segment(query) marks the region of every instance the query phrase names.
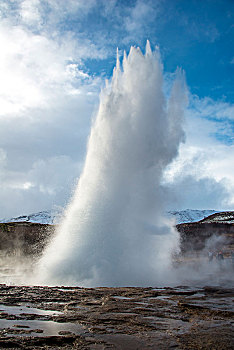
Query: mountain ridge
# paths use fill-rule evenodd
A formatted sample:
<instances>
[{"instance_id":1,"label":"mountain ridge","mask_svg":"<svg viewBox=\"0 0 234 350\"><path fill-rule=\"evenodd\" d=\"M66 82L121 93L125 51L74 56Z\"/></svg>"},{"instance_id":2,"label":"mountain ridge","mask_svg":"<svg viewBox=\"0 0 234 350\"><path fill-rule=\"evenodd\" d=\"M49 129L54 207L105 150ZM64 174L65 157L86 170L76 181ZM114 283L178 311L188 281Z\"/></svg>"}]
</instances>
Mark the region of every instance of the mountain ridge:
<instances>
[{"instance_id":1,"label":"mountain ridge","mask_svg":"<svg viewBox=\"0 0 234 350\"><path fill-rule=\"evenodd\" d=\"M5 219L0 220L1 223L18 222L27 222L45 224L58 224L64 216L64 208L60 207L56 207L55 209L41 211L37 213L33 213L28 215L21 215L16 217ZM204 210L186 209L184 210L173 210L166 212L166 216L170 218L174 218L176 224L195 222L208 219L211 216L222 212L218 210ZM230 212L224 212L222 213L232 213ZM221 219L218 221L220 222L223 220ZM212 218L209 220L213 220ZM232 218L229 219L232 220Z\"/></svg>"}]
</instances>

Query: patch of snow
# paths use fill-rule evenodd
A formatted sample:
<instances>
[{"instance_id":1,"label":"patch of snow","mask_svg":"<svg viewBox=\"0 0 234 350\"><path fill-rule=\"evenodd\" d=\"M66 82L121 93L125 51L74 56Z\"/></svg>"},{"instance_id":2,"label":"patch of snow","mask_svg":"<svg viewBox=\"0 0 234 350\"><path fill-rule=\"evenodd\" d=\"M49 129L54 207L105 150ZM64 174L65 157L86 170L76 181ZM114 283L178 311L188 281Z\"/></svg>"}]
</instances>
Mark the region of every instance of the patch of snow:
<instances>
[{"instance_id":1,"label":"patch of snow","mask_svg":"<svg viewBox=\"0 0 234 350\"><path fill-rule=\"evenodd\" d=\"M216 210L203 210L185 209L187 210L175 211L170 211L168 212L169 216L174 216L176 220L176 224L184 223L195 222L199 221L211 215L220 212Z\"/></svg>"},{"instance_id":2,"label":"patch of snow","mask_svg":"<svg viewBox=\"0 0 234 350\"><path fill-rule=\"evenodd\" d=\"M201 221L204 223L226 223L230 224L234 223L234 212L232 211L228 212L220 212L213 215L209 216L203 220Z\"/></svg>"},{"instance_id":3,"label":"patch of snow","mask_svg":"<svg viewBox=\"0 0 234 350\"><path fill-rule=\"evenodd\" d=\"M37 213L26 215L24 215L12 218L0 220L0 222L4 223L13 222L29 222L33 223L50 224L58 224L62 218L64 209L60 207L56 207L55 209L43 211Z\"/></svg>"}]
</instances>

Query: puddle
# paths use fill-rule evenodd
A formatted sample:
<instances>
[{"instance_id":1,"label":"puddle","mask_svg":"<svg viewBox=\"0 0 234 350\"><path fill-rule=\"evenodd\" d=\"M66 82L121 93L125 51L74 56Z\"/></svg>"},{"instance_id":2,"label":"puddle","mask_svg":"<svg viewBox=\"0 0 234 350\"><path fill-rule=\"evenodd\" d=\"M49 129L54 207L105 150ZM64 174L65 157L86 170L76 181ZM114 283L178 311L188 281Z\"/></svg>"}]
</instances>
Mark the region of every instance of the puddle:
<instances>
[{"instance_id":1,"label":"puddle","mask_svg":"<svg viewBox=\"0 0 234 350\"><path fill-rule=\"evenodd\" d=\"M75 288L58 288L55 290L66 292L73 292L77 291L77 288L73 287Z\"/></svg>"},{"instance_id":2,"label":"puddle","mask_svg":"<svg viewBox=\"0 0 234 350\"><path fill-rule=\"evenodd\" d=\"M172 297L172 295L162 295L155 297L160 300L166 300Z\"/></svg>"},{"instance_id":3,"label":"puddle","mask_svg":"<svg viewBox=\"0 0 234 350\"><path fill-rule=\"evenodd\" d=\"M17 336L38 336L36 337L45 336L56 336L60 335L60 332L70 332L76 334L81 334L85 332L85 328L79 324L69 323L62 323L51 321L27 320L6 320L0 319L0 329L2 330L4 329L6 335ZM10 327L10 331L8 330ZM41 332L37 331L40 330Z\"/></svg>"},{"instance_id":4,"label":"puddle","mask_svg":"<svg viewBox=\"0 0 234 350\"><path fill-rule=\"evenodd\" d=\"M189 296L188 294L187 298L189 299L190 298L192 299L195 298L193 299L197 298L201 298L205 297L205 294L203 293L199 293L199 292L193 295L191 295Z\"/></svg>"},{"instance_id":5,"label":"puddle","mask_svg":"<svg viewBox=\"0 0 234 350\"><path fill-rule=\"evenodd\" d=\"M43 315L58 315L62 314L61 312L57 311L48 310L44 310L27 306L19 305L21 306L10 306L2 304L0 304L0 312L4 312L10 315L30 314Z\"/></svg>"},{"instance_id":6,"label":"puddle","mask_svg":"<svg viewBox=\"0 0 234 350\"><path fill-rule=\"evenodd\" d=\"M113 296L113 298L121 300L131 300L132 298L131 297L117 296Z\"/></svg>"},{"instance_id":7,"label":"puddle","mask_svg":"<svg viewBox=\"0 0 234 350\"><path fill-rule=\"evenodd\" d=\"M0 330L4 330L4 334L12 336L38 336L36 337L45 336L55 336L60 335L60 332L70 332L76 334L80 334L85 332L84 327L78 324L72 323L71 322L65 323L58 322L54 321L40 320L21 320L13 319L15 320L0 319ZM45 310L31 307L27 305L11 306L0 304L0 312L3 312L9 315L13 315L30 314L47 316L49 315L53 315L55 316L63 313L58 311L52 310Z\"/></svg>"},{"instance_id":8,"label":"puddle","mask_svg":"<svg viewBox=\"0 0 234 350\"><path fill-rule=\"evenodd\" d=\"M159 300L167 302L169 304L175 304L178 302L176 301L172 299L171 299L173 295L160 295L155 298L151 298L149 299L155 301Z\"/></svg>"},{"instance_id":9,"label":"puddle","mask_svg":"<svg viewBox=\"0 0 234 350\"><path fill-rule=\"evenodd\" d=\"M152 291L163 292L167 289L164 288L152 288Z\"/></svg>"}]
</instances>

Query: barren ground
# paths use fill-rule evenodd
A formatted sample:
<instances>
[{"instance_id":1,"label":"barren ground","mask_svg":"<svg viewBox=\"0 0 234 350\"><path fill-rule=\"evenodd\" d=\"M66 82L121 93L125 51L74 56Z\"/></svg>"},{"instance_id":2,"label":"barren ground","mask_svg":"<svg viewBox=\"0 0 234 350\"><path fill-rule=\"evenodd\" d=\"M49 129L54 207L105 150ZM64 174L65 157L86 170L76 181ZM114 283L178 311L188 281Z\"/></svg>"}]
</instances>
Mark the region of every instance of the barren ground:
<instances>
[{"instance_id":1,"label":"barren ground","mask_svg":"<svg viewBox=\"0 0 234 350\"><path fill-rule=\"evenodd\" d=\"M0 308L0 348L23 349L122 349L130 350L145 349L218 349L234 349L233 328L234 306L233 308L234 288L210 287L201 288L181 286L173 288L96 288L92 289L73 287L41 287L9 286L2 284L0 288L1 301Z\"/></svg>"}]
</instances>

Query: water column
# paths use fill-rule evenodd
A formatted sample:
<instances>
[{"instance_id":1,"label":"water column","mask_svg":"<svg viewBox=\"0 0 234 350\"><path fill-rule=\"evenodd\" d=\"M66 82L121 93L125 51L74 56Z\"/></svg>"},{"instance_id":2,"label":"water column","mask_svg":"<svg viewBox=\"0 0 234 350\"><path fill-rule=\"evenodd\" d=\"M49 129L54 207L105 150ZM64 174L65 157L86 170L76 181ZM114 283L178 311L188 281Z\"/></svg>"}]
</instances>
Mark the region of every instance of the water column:
<instances>
[{"instance_id":1,"label":"water column","mask_svg":"<svg viewBox=\"0 0 234 350\"><path fill-rule=\"evenodd\" d=\"M181 77L177 76L171 91L171 96L167 99L163 92L163 80L162 67L158 51L152 52L148 41L144 55L139 48L131 47L129 55L125 53L121 67L118 55L112 78L101 92L99 109L91 129L87 147L87 153L83 171L79 179L75 193L66 211L65 218L38 264L38 283L89 286L153 285L169 277L171 269L171 253L177 247L178 235L163 214L163 204L166 200L160 184L163 171L177 154L178 147L184 136L182 128L184 96L181 86Z\"/></svg>"}]
</instances>

